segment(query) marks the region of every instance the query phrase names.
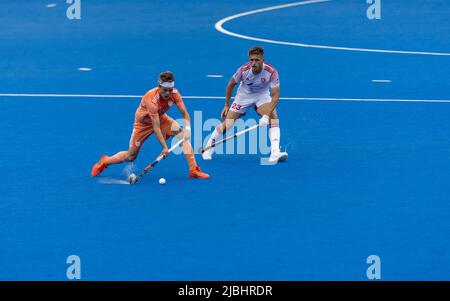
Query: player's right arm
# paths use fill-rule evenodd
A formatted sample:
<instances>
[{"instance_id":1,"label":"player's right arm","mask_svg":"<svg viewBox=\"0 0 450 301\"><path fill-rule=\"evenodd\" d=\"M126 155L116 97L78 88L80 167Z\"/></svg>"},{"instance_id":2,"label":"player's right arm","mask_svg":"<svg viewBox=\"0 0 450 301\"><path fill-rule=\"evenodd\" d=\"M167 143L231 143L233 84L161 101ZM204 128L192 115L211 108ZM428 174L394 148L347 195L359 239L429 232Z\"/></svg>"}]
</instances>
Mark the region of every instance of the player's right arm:
<instances>
[{"instance_id":1,"label":"player's right arm","mask_svg":"<svg viewBox=\"0 0 450 301\"><path fill-rule=\"evenodd\" d=\"M229 82L227 86L226 91L225 104L223 109L221 113L222 120L224 120L227 114L229 109L229 105L232 95L232 94L237 83L234 77L232 77Z\"/></svg>"},{"instance_id":2,"label":"player's right arm","mask_svg":"<svg viewBox=\"0 0 450 301\"><path fill-rule=\"evenodd\" d=\"M161 130L160 125L160 120L159 116L155 115L150 115L152 121L153 131L155 134L163 149L160 155L161 155L165 158L166 158L169 152L166 142Z\"/></svg>"}]
</instances>

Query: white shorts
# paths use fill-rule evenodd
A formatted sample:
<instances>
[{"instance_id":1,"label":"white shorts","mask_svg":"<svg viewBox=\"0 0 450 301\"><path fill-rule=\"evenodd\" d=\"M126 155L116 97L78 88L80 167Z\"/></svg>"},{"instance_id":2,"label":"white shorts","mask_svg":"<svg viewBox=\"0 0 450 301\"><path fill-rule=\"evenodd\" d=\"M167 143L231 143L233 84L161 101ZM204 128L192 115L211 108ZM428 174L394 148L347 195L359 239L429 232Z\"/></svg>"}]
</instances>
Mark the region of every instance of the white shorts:
<instances>
[{"instance_id":1,"label":"white shorts","mask_svg":"<svg viewBox=\"0 0 450 301\"><path fill-rule=\"evenodd\" d=\"M270 94L237 94L231 106L230 110L234 112L245 114L251 106L255 106L257 108L261 107L260 106L271 102L271 98Z\"/></svg>"}]
</instances>

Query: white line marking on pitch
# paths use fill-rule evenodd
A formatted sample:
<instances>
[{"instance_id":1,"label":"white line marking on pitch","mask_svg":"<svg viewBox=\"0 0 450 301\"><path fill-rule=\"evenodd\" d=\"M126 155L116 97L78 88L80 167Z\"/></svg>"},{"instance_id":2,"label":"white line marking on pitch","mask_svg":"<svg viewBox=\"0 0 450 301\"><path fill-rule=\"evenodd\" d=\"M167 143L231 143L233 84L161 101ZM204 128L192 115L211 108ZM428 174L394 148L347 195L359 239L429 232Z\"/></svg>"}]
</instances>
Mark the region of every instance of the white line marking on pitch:
<instances>
[{"instance_id":1,"label":"white line marking on pitch","mask_svg":"<svg viewBox=\"0 0 450 301\"><path fill-rule=\"evenodd\" d=\"M222 78L225 76L221 75L217 75L211 74L213 75L207 75L208 78Z\"/></svg>"},{"instance_id":2,"label":"white line marking on pitch","mask_svg":"<svg viewBox=\"0 0 450 301\"><path fill-rule=\"evenodd\" d=\"M393 81L389 80L372 80L372 82L377 83L390 83Z\"/></svg>"},{"instance_id":3,"label":"white line marking on pitch","mask_svg":"<svg viewBox=\"0 0 450 301\"><path fill-rule=\"evenodd\" d=\"M299 97L280 97L280 100L297 101L333 101L356 102L412 102L435 103L450 103L450 99L384 99L362 98L321 98ZM0 97L41 97L64 98L115 98L119 99L124 98L142 98L142 95L122 95L90 94L38 94L0 93ZM226 97L220 96L181 96L185 99L218 99L222 100Z\"/></svg>"},{"instance_id":4,"label":"white line marking on pitch","mask_svg":"<svg viewBox=\"0 0 450 301\"><path fill-rule=\"evenodd\" d=\"M57 6L55 3L49 3L51 4L47 4L46 7L49 8L53 8Z\"/></svg>"},{"instance_id":5,"label":"white line marking on pitch","mask_svg":"<svg viewBox=\"0 0 450 301\"><path fill-rule=\"evenodd\" d=\"M79 71L92 71L92 68L82 67L78 68Z\"/></svg>"},{"instance_id":6,"label":"white line marking on pitch","mask_svg":"<svg viewBox=\"0 0 450 301\"><path fill-rule=\"evenodd\" d=\"M412 51L390 50L375 49L361 48L355 48L335 46L330 46L298 43L274 40L266 39L244 35L232 32L223 28L223 25L227 22L231 20L246 16L264 12L274 10L296 6L303 5L326 2L333 1L331 0L313 0L311 1L305 1L297 2L281 5L273 6L241 13L230 16L222 19L218 21L215 25L216 30L224 34L244 39L262 42L285 45L300 47L311 48L326 49L350 51L384 53L406 54L421 55L444 56L450 56L450 53Z\"/></svg>"}]
</instances>

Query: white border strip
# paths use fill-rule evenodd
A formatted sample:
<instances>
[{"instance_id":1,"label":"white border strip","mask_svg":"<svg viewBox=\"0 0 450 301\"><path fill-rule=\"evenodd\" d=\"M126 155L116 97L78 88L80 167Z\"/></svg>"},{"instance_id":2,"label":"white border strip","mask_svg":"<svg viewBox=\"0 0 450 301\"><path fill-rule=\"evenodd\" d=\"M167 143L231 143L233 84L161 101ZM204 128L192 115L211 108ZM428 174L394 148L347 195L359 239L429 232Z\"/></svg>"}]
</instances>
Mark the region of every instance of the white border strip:
<instances>
[{"instance_id":1,"label":"white border strip","mask_svg":"<svg viewBox=\"0 0 450 301\"><path fill-rule=\"evenodd\" d=\"M290 42L266 39L244 35L232 32L223 28L223 25L227 22L241 17L274 10L296 6L303 5L326 2L333 1L331 0L313 0L309 1L296 2L282 5L273 6L261 9L254 10L233 15L220 20L215 25L215 29L224 34L244 39L262 42L277 44L300 47L310 48L327 49L336 50L353 51L362 52L385 53L419 55L446 56L450 56L450 53L442 52L403 51L399 50L385 50L379 49L357 48L334 46L330 46Z\"/></svg>"},{"instance_id":2,"label":"white border strip","mask_svg":"<svg viewBox=\"0 0 450 301\"><path fill-rule=\"evenodd\" d=\"M412 102L435 103L450 103L450 99L387 99L365 98L321 98L299 97L280 97L280 100L295 101L335 101L358 102ZM28 94L6 93L0 93L0 98L5 97L40 97L63 98L113 98L117 99L130 98L141 99L143 95L126 95L86 94ZM226 98L222 96L181 96L185 99L209 99L222 100Z\"/></svg>"}]
</instances>

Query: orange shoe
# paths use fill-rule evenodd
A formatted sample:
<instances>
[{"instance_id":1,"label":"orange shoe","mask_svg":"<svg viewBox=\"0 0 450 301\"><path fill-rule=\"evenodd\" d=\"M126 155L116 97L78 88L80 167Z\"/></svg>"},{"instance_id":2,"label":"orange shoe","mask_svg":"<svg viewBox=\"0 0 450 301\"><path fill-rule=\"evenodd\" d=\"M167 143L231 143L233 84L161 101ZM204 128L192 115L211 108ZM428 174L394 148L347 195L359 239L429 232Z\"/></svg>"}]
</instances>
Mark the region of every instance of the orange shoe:
<instances>
[{"instance_id":1,"label":"orange shoe","mask_svg":"<svg viewBox=\"0 0 450 301\"><path fill-rule=\"evenodd\" d=\"M96 177L97 176L101 173L108 167L105 162L105 160L109 157L105 155L103 155L100 159L92 168L91 173L92 177Z\"/></svg>"},{"instance_id":2,"label":"orange shoe","mask_svg":"<svg viewBox=\"0 0 450 301\"><path fill-rule=\"evenodd\" d=\"M206 179L211 177L207 174L201 171L200 167L198 166L196 166L195 169L191 170L190 171L189 178Z\"/></svg>"}]
</instances>

